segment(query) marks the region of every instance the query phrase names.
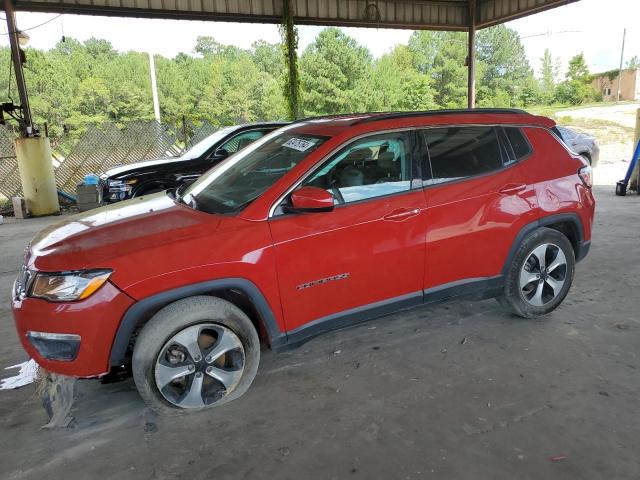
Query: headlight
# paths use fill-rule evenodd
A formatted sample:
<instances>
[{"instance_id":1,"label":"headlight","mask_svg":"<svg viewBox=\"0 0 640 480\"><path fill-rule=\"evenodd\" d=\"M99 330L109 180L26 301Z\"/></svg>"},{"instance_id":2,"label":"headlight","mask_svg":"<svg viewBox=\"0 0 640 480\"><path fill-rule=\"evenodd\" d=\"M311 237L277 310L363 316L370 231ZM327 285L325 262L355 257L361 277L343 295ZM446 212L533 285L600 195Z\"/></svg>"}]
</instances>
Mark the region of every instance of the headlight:
<instances>
[{"instance_id":1,"label":"headlight","mask_svg":"<svg viewBox=\"0 0 640 480\"><path fill-rule=\"evenodd\" d=\"M110 180L107 182L108 190L108 198L113 201L122 200L126 199L130 196L132 191L133 185L137 183L137 179L131 179L129 180Z\"/></svg>"},{"instance_id":2,"label":"headlight","mask_svg":"<svg viewBox=\"0 0 640 480\"><path fill-rule=\"evenodd\" d=\"M41 298L55 302L60 302L86 299L101 287L108 279L112 272L109 270L91 270L85 271L66 273L49 273L37 272L29 292L28 296L32 297Z\"/></svg>"},{"instance_id":3,"label":"headlight","mask_svg":"<svg viewBox=\"0 0 640 480\"><path fill-rule=\"evenodd\" d=\"M136 179L131 179L127 180L109 180L108 183L109 186L119 187L136 184L138 180Z\"/></svg>"},{"instance_id":4,"label":"headlight","mask_svg":"<svg viewBox=\"0 0 640 480\"><path fill-rule=\"evenodd\" d=\"M127 193L131 191L133 185L137 183L137 179L133 179L129 180L109 180L107 184L108 184L108 188L110 192L127 192Z\"/></svg>"}]
</instances>

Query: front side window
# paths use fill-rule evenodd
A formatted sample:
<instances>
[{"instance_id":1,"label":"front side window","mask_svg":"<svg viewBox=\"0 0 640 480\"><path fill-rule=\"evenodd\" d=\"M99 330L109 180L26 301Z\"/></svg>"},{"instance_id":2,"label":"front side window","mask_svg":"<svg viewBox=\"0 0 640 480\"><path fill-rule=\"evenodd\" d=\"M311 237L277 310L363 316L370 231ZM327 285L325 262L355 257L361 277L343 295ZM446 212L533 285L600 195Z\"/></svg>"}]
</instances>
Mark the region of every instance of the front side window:
<instances>
[{"instance_id":1,"label":"front side window","mask_svg":"<svg viewBox=\"0 0 640 480\"><path fill-rule=\"evenodd\" d=\"M494 127L457 127L435 128L423 130L423 134L427 144L433 181L440 182L465 178L490 172L499 169L503 166L500 148Z\"/></svg>"},{"instance_id":2,"label":"front side window","mask_svg":"<svg viewBox=\"0 0 640 480\"><path fill-rule=\"evenodd\" d=\"M368 137L354 142L345 148L337 154L304 182L302 186L313 186L325 189L332 193L338 203L348 203L410 190L412 175L409 135L405 132L395 132Z\"/></svg>"},{"instance_id":3,"label":"front side window","mask_svg":"<svg viewBox=\"0 0 640 480\"><path fill-rule=\"evenodd\" d=\"M199 210L211 213L227 214L239 212L298 164L325 141L326 137L298 134L284 130L264 137L208 172L186 189L182 198L184 202Z\"/></svg>"},{"instance_id":4,"label":"front side window","mask_svg":"<svg viewBox=\"0 0 640 480\"><path fill-rule=\"evenodd\" d=\"M197 159L204 155L215 144L234 131L238 127L227 127L219 130L202 140L185 152L180 158L186 160Z\"/></svg>"},{"instance_id":5,"label":"front side window","mask_svg":"<svg viewBox=\"0 0 640 480\"><path fill-rule=\"evenodd\" d=\"M220 148L226 150L227 153L232 154L237 152L241 150L247 146L260 138L265 135L266 131L258 130L254 130L241 133L232 138L223 144Z\"/></svg>"}]
</instances>

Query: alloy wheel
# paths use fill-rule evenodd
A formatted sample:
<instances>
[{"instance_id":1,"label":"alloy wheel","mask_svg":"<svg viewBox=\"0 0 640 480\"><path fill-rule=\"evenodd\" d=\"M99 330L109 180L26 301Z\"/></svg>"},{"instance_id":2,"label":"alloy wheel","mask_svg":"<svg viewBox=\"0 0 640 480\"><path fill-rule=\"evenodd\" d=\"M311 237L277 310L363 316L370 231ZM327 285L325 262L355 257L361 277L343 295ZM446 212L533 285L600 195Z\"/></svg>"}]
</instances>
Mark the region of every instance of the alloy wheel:
<instances>
[{"instance_id":1,"label":"alloy wheel","mask_svg":"<svg viewBox=\"0 0 640 480\"><path fill-rule=\"evenodd\" d=\"M156 385L165 400L178 407L186 409L208 406L219 401L234 390L242 377L245 364L245 350L239 338L231 329L219 324L208 323L189 326L171 337L162 348L156 360L154 373Z\"/></svg>"},{"instance_id":2,"label":"alloy wheel","mask_svg":"<svg viewBox=\"0 0 640 480\"><path fill-rule=\"evenodd\" d=\"M536 307L541 307L549 303L559 295L565 283L567 272L567 261L564 252L556 244L545 243L536 247L528 256L521 269L519 284L521 294L526 302Z\"/></svg>"}]
</instances>

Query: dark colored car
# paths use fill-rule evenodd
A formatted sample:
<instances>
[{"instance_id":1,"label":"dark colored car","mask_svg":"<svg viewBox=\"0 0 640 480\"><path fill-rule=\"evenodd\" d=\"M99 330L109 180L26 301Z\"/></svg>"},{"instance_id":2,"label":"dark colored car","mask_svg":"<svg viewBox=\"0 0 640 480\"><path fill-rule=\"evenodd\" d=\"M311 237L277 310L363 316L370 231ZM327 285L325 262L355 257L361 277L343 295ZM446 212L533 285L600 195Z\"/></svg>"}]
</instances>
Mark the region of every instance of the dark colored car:
<instances>
[{"instance_id":1,"label":"dark colored car","mask_svg":"<svg viewBox=\"0 0 640 480\"><path fill-rule=\"evenodd\" d=\"M280 122L270 122L239 125L222 128L198 143L178 158L152 160L115 167L100 175L101 193L101 203L111 203L177 187L184 183L192 182L208 170L229 156L241 150L266 134L287 124Z\"/></svg>"},{"instance_id":2,"label":"dark colored car","mask_svg":"<svg viewBox=\"0 0 640 480\"><path fill-rule=\"evenodd\" d=\"M553 120L517 110L480 110L364 114L305 120L274 131L211 170L181 192L169 191L100 208L68 219L43 231L31 242L13 292L13 310L20 341L35 361L52 372L81 377L105 376L111 368L130 364L139 393L152 408L163 412L217 406L241 396L250 386L258 369L261 343L277 351L295 346L319 334L403 309L464 296L480 299L495 297L513 313L528 318L547 314L559 306L570 290L576 265L589 251L595 203L591 188L591 167L555 136Z\"/></svg>"},{"instance_id":3,"label":"dark colored car","mask_svg":"<svg viewBox=\"0 0 640 480\"><path fill-rule=\"evenodd\" d=\"M595 137L563 126L557 126L556 128L560 133L562 140L570 147L572 151L584 157L594 169L597 166L599 161L599 146L597 145Z\"/></svg>"}]
</instances>

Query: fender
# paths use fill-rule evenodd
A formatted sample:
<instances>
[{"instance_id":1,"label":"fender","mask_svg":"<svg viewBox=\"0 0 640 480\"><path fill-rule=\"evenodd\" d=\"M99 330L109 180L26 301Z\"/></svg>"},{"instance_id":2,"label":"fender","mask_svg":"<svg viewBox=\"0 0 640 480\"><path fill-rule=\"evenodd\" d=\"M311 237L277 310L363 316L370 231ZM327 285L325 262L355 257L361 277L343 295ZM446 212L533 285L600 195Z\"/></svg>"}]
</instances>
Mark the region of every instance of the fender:
<instances>
[{"instance_id":1,"label":"fender","mask_svg":"<svg viewBox=\"0 0 640 480\"><path fill-rule=\"evenodd\" d=\"M193 284L162 292L143 299L132 305L126 312L121 321L114 339L110 356L110 362L112 366L117 366L123 363L132 335L139 324L154 314L161 308L170 303L191 296L209 293L216 290L233 289L241 291L250 299L259 315L266 332L271 347L276 348L287 343L287 334L280 330L272 311L267 301L255 284L247 279L239 278L227 278Z\"/></svg>"},{"instance_id":2,"label":"fender","mask_svg":"<svg viewBox=\"0 0 640 480\"><path fill-rule=\"evenodd\" d=\"M552 224L562 222L569 222L572 226L576 236L575 255L576 262L578 262L586 256L590 247L590 241L584 241L584 233L582 221L578 215L574 213L565 213L547 216L525 225L519 232L514 240L510 249L502 270L503 275L506 275L517 250L521 244L525 236L538 228Z\"/></svg>"}]
</instances>

